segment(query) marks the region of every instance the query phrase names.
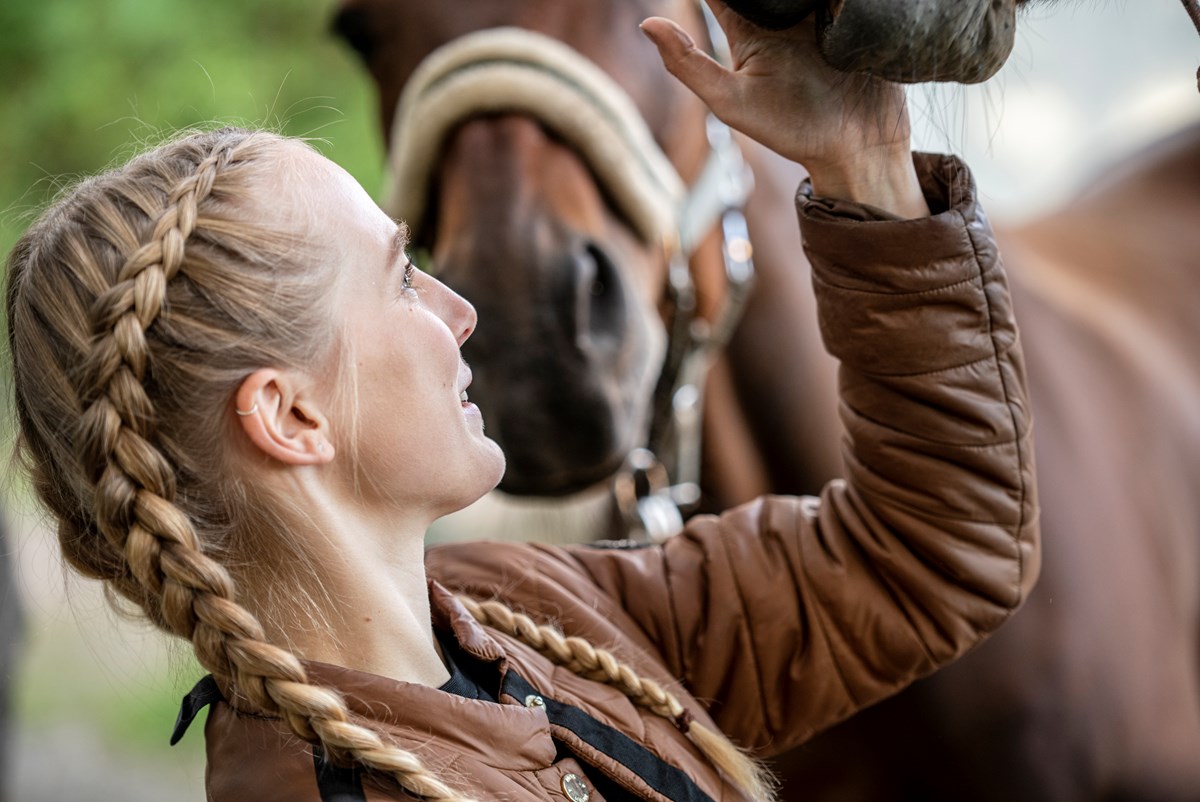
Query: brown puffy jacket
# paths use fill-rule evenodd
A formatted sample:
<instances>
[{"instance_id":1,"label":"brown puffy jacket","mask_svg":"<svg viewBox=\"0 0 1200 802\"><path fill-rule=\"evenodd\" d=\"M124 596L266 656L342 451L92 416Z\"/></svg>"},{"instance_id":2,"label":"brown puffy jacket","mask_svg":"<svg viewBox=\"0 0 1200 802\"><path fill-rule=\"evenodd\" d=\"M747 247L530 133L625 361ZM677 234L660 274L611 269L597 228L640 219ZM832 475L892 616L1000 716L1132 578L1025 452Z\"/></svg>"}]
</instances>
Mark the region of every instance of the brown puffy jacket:
<instances>
[{"instance_id":1,"label":"brown puffy jacket","mask_svg":"<svg viewBox=\"0 0 1200 802\"><path fill-rule=\"evenodd\" d=\"M782 751L952 660L1002 623L1022 601L1038 572L1037 520L1028 408L1019 346L996 247L965 167L949 157L917 157L933 218L900 222L863 206L798 198L804 242L812 263L826 345L840 359L846 479L829 484L819 498L765 498L715 517L693 519L682 534L660 547L617 549L491 543L438 547L427 554L435 629L450 633L464 653L489 664L501 692L499 705L324 664L308 664L312 680L341 689L355 714L422 756L429 768L477 800L604 800L607 787L652 800L742 799L670 722L635 706L617 690L572 674L518 641L477 624L445 588L483 599L494 598L617 653L640 673L673 687L687 709L762 756ZM274 719L239 715L224 703L211 682L190 699L185 715L212 701L207 730L209 799L217 801L407 799L406 794L352 770L338 770Z\"/></svg>"}]
</instances>

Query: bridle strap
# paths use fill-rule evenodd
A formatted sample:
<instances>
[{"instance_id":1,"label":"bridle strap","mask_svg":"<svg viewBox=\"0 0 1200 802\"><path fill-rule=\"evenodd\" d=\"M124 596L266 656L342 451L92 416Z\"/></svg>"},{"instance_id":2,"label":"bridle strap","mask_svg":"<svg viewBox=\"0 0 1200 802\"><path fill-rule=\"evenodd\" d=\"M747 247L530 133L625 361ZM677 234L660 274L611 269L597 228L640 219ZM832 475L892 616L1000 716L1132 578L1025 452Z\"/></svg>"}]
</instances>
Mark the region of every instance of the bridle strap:
<instances>
[{"instance_id":1,"label":"bridle strap","mask_svg":"<svg viewBox=\"0 0 1200 802\"><path fill-rule=\"evenodd\" d=\"M693 214L684 216L695 226L681 235L680 241L690 243L692 252L714 224L720 224L722 258L726 285L726 297L712 322L697 318L695 296L688 261L679 254L672 259L668 273L668 290L673 298L669 346L656 392L649 444L650 451L664 458L675 486L699 483L703 386L715 351L726 344L739 322L753 284L754 270L747 224L741 210L753 187L753 177L728 127L710 115L707 127L711 155L692 192ZM674 494L681 498L698 496L692 488L678 488Z\"/></svg>"}]
</instances>

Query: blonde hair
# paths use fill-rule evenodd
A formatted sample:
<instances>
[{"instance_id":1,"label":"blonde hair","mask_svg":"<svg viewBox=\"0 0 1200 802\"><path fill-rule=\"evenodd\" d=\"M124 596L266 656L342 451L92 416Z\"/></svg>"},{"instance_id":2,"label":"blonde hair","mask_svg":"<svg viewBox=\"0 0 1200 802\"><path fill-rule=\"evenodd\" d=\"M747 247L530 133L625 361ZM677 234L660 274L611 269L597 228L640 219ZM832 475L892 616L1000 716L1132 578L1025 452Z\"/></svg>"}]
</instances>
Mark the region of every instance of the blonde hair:
<instances>
[{"instance_id":1,"label":"blonde hair","mask_svg":"<svg viewBox=\"0 0 1200 802\"><path fill-rule=\"evenodd\" d=\"M304 145L269 133L226 129L191 133L136 158L123 167L82 183L29 229L11 252L6 303L20 439L18 452L40 497L55 516L64 559L83 575L101 580L165 631L190 641L201 664L233 690L232 702L282 717L297 736L323 745L333 759L352 759L427 800L468 801L425 768L416 755L384 741L377 732L353 722L338 692L310 684L298 657L267 641L260 621L237 600L234 562L261 547L258 538L286 549L277 521L251 500L257 491L231 477L224 448L234 393L244 377L258 368L299 366L335 357L336 335L320 315L333 280L322 247L261 212L280 179L279 163ZM574 670L618 687L645 707L678 723L714 764L757 800L770 796L761 770L720 735L691 723L675 697L579 639L565 639L494 602L467 605L480 621L517 637Z\"/></svg>"}]
</instances>

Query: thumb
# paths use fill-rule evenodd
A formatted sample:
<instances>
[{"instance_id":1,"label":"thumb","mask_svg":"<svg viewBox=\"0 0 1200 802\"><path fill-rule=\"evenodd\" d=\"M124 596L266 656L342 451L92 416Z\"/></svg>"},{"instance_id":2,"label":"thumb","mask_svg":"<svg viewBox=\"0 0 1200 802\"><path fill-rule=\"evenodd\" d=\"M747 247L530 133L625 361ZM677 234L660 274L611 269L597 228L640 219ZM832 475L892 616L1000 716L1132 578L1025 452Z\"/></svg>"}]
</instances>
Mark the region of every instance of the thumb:
<instances>
[{"instance_id":1,"label":"thumb","mask_svg":"<svg viewBox=\"0 0 1200 802\"><path fill-rule=\"evenodd\" d=\"M733 74L697 47L689 34L673 21L660 17L649 17L639 27L657 48L666 69L695 94L719 117L729 95Z\"/></svg>"}]
</instances>

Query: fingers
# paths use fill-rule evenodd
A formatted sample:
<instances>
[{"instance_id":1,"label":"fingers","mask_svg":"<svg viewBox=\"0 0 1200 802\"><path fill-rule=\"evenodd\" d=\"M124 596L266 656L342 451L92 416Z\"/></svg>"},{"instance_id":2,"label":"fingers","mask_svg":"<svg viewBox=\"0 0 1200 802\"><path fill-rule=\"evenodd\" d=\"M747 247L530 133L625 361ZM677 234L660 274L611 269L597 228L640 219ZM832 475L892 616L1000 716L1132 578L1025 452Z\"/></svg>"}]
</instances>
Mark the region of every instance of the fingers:
<instances>
[{"instance_id":1,"label":"fingers","mask_svg":"<svg viewBox=\"0 0 1200 802\"><path fill-rule=\"evenodd\" d=\"M666 69L706 103L712 111L720 117L729 97L734 75L694 45L694 41L682 28L672 21L661 17L650 17L641 24L641 29L656 46Z\"/></svg>"}]
</instances>

